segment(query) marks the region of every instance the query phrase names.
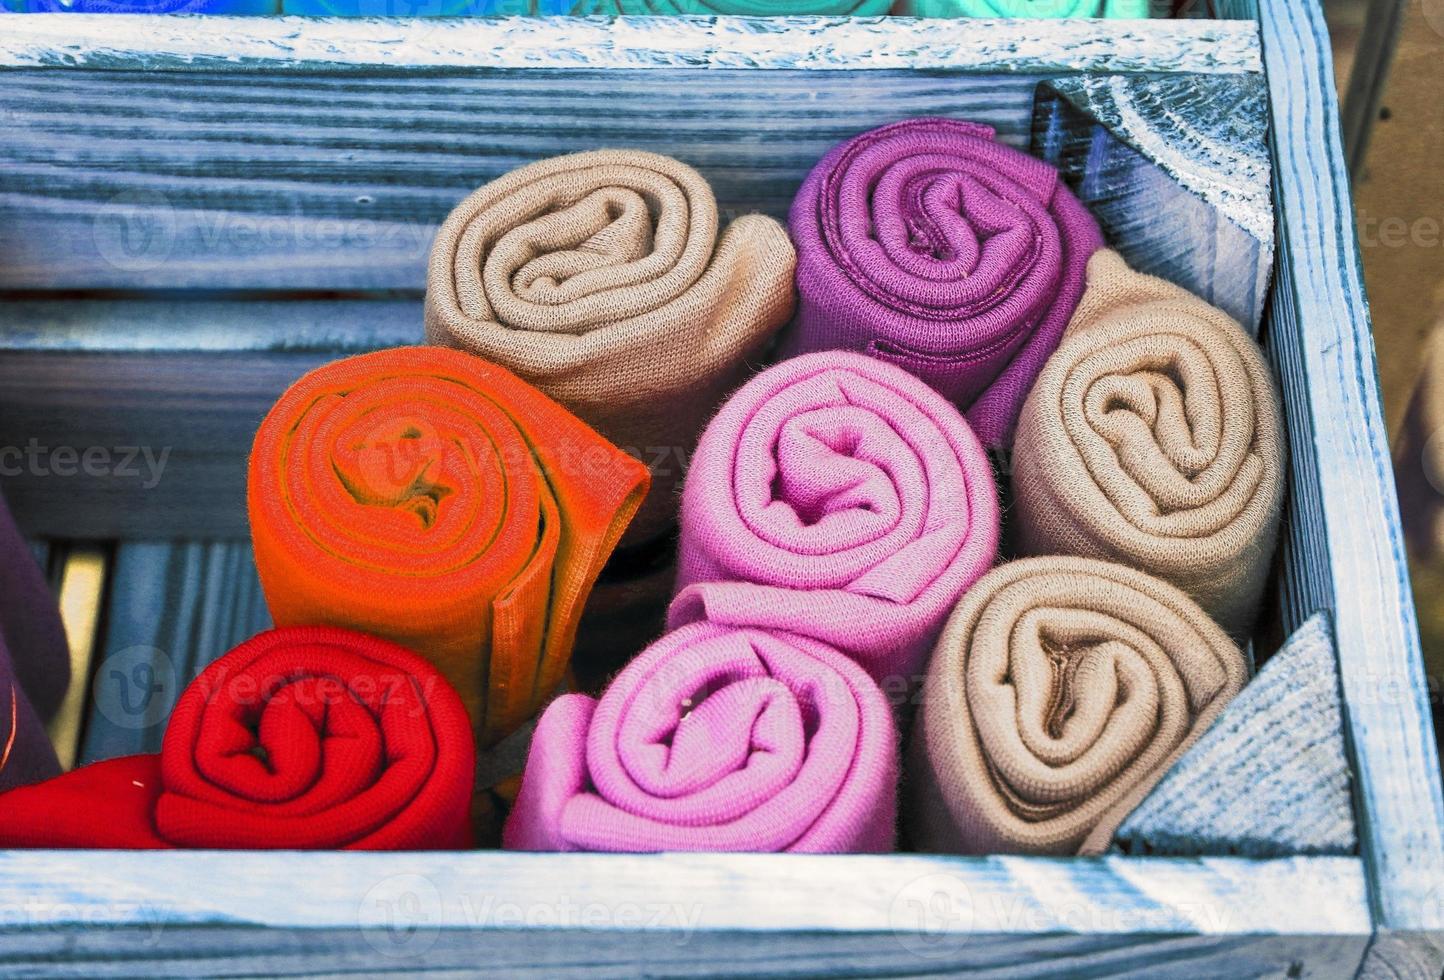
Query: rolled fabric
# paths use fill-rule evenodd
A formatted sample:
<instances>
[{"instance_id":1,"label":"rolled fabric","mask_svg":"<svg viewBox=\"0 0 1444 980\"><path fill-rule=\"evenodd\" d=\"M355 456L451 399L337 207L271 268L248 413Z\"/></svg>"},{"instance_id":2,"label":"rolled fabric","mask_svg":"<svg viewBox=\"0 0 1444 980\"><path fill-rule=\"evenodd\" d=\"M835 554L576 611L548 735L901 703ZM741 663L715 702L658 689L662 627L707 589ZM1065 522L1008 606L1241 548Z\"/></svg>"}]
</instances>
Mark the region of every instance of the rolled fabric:
<instances>
[{"instance_id":1,"label":"rolled fabric","mask_svg":"<svg viewBox=\"0 0 1444 980\"><path fill-rule=\"evenodd\" d=\"M1089 559L1050 556L1015 561L995 569L969 590L947 624L931 661L908 751L905 823L918 850L945 853L1099 854L1106 848L1114 830L1241 689L1247 677L1242 652L1190 598L1167 583L1125 566Z\"/></svg>"},{"instance_id":2,"label":"rolled fabric","mask_svg":"<svg viewBox=\"0 0 1444 980\"><path fill-rule=\"evenodd\" d=\"M1080 18L1147 19L1150 15L1150 0L899 0L893 9L895 15L928 18Z\"/></svg>"},{"instance_id":3,"label":"rolled fabric","mask_svg":"<svg viewBox=\"0 0 1444 980\"><path fill-rule=\"evenodd\" d=\"M1072 554L1125 562L1171 582L1186 591L1235 638L1242 640L1252 628L1273 555L1283 491L1286 453L1278 394L1257 345L1224 313L1164 280L1132 272L1117 253L1105 250L1089 261L1088 288L1061 347L1045 367L1022 412L1014 451L1012 479L1019 547L1023 554Z\"/></svg>"},{"instance_id":4,"label":"rolled fabric","mask_svg":"<svg viewBox=\"0 0 1444 980\"><path fill-rule=\"evenodd\" d=\"M439 230L430 256L425 317L430 342L469 350L512 370L550 395L653 470L653 489L625 540L627 547L659 537L676 522L675 488L703 423L793 312L795 254L783 228L773 219L752 214L735 219L718 238L718 211L712 191L700 174L678 160L640 151L602 150L548 159L520 168L481 188L458 205Z\"/></svg>"},{"instance_id":5,"label":"rolled fabric","mask_svg":"<svg viewBox=\"0 0 1444 980\"><path fill-rule=\"evenodd\" d=\"M896 736L891 708L881 690L854 662L826 645L795 635L701 623L668 634L639 655L614 680L599 701L580 694L563 695L546 709L534 734L520 792L502 839L507 849L550 851L709 851L884 852L893 848L898 770Z\"/></svg>"},{"instance_id":6,"label":"rolled fabric","mask_svg":"<svg viewBox=\"0 0 1444 980\"><path fill-rule=\"evenodd\" d=\"M431 346L382 351L334 362L308 373L281 397L257 432L250 463L248 501L257 569L276 625L340 625L383 636L416 651L434 663L461 694L483 744L491 744L534 714L564 676L582 609L595 579L647 490L647 471L544 395L506 371L465 353Z\"/></svg>"},{"instance_id":7,"label":"rolled fabric","mask_svg":"<svg viewBox=\"0 0 1444 980\"><path fill-rule=\"evenodd\" d=\"M44 726L62 703L70 680L69 648L55 598L2 497L0 501L0 791L48 779L60 773L59 761Z\"/></svg>"},{"instance_id":8,"label":"rolled fabric","mask_svg":"<svg viewBox=\"0 0 1444 980\"><path fill-rule=\"evenodd\" d=\"M832 349L854 349L909 370L962 408L985 446L1007 448L1027 389L1058 342L1083 290L1085 262L1103 243L1096 223L1049 165L995 141L991 127L951 119L917 118L873 129L835 147L810 172L792 204L789 223L798 252L799 313L783 349L790 354Z\"/></svg>"},{"instance_id":9,"label":"rolled fabric","mask_svg":"<svg viewBox=\"0 0 1444 980\"><path fill-rule=\"evenodd\" d=\"M1000 516L992 469L983 448L960 413L940 395L903 370L859 354L838 351L811 354L780 363L755 377L729 399L704 432L684 486L677 591L668 614L671 628L704 619L723 624L779 629L814 637L849 654L890 691L900 679L912 684L958 596L992 565L997 551Z\"/></svg>"},{"instance_id":10,"label":"rolled fabric","mask_svg":"<svg viewBox=\"0 0 1444 980\"><path fill-rule=\"evenodd\" d=\"M346 630L305 626L260 633L216 660L181 694L170 718L160 754L129 756L85 766L57 778L0 796L0 847L327 849L450 849L470 846L469 811L476 757L466 713L455 692L428 662L395 644Z\"/></svg>"}]
</instances>

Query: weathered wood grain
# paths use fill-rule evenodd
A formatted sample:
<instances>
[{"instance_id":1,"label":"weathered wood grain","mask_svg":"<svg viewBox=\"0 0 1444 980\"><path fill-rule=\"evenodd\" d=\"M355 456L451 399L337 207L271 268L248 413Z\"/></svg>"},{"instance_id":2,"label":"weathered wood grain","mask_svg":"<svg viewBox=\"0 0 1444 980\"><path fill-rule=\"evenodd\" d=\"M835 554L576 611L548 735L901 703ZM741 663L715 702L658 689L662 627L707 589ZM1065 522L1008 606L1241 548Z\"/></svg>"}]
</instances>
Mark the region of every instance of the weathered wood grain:
<instances>
[{"instance_id":1,"label":"weathered wood grain","mask_svg":"<svg viewBox=\"0 0 1444 980\"><path fill-rule=\"evenodd\" d=\"M1440 975L1444 926L1444 801L1393 481L1341 142L1337 100L1332 87L1328 36L1318 4L1258 3L1269 84L1280 258L1266 339L1280 371L1293 454L1291 504L1283 580L1291 616L1328 607L1335 624L1360 813L1361 852L1368 866L1377 926L1390 943L1411 943L1425 974Z\"/></svg>"},{"instance_id":2,"label":"weathered wood grain","mask_svg":"<svg viewBox=\"0 0 1444 980\"><path fill-rule=\"evenodd\" d=\"M198 354L9 353L0 359L0 484L20 525L33 535L72 538L241 538L248 535L245 510L245 464L256 427L282 391L303 373L333 358L330 353Z\"/></svg>"},{"instance_id":3,"label":"weathered wood grain","mask_svg":"<svg viewBox=\"0 0 1444 980\"><path fill-rule=\"evenodd\" d=\"M1064 71L1259 71L1256 26L1243 21L989 20L882 18L605 17L446 19L414 18L319 19L305 18L154 17L118 15L34 14L8 20L0 38L0 68L52 66L160 70L288 68L308 72L352 72L364 67L404 70L448 68L605 68L609 69L718 68L830 70L885 69L1044 73Z\"/></svg>"},{"instance_id":4,"label":"weathered wood grain","mask_svg":"<svg viewBox=\"0 0 1444 980\"><path fill-rule=\"evenodd\" d=\"M159 751L170 711L178 695L204 667L242 641L271 626L248 541L127 542L118 546L108 569L104 630L98 639L86 721L78 759L82 764L118 756Z\"/></svg>"},{"instance_id":5,"label":"weathered wood grain","mask_svg":"<svg viewBox=\"0 0 1444 980\"><path fill-rule=\"evenodd\" d=\"M782 218L807 171L837 142L877 125L916 115L942 114L989 124L1014 146L1027 143L1036 75L965 75L919 72L770 72L766 87L749 71L571 71L531 70L403 77L83 71L16 71L3 74L9 117L0 151L0 290L157 290L420 291L434 230L460 199L482 184L535 159L609 145L669 153L697 167L710 180L725 219L756 210Z\"/></svg>"},{"instance_id":6,"label":"weathered wood grain","mask_svg":"<svg viewBox=\"0 0 1444 980\"><path fill-rule=\"evenodd\" d=\"M151 853L0 852L0 911L18 908L12 883L25 882L24 934L3 937L12 974L74 971L101 976L146 962L146 972L347 973L475 970L538 975L608 974L930 976L979 969L984 976L1352 976L1369 933L1360 863L1344 857L1279 861L892 857L532 855L493 853L384 855L322 853L306 855L307 873L297 875L295 855L285 854ZM544 928L545 943L520 931ZM56 963L62 949L73 961Z\"/></svg>"},{"instance_id":7,"label":"weathered wood grain","mask_svg":"<svg viewBox=\"0 0 1444 980\"><path fill-rule=\"evenodd\" d=\"M1264 81L1252 76L1172 75L1159 77L1081 76L1050 80L1040 85L1035 112L1032 151L1057 167L1097 219L1107 238L1136 269L1168 279L1225 310L1255 334L1261 321L1275 253Z\"/></svg>"}]
</instances>

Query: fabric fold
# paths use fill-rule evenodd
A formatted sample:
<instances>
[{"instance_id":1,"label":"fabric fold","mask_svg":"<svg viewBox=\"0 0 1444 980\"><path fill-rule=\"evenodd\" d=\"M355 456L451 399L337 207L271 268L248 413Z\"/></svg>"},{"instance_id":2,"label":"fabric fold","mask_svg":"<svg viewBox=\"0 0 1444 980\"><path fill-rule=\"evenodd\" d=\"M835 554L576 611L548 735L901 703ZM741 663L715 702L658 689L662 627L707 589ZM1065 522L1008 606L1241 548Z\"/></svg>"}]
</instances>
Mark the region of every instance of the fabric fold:
<instances>
[{"instance_id":1,"label":"fabric fold","mask_svg":"<svg viewBox=\"0 0 1444 980\"><path fill-rule=\"evenodd\" d=\"M486 184L459 204L437 233L430 257L425 312L428 341L469 351L500 364L547 393L652 469L653 488L626 539L627 547L659 537L676 523L675 490L701 427L728 390L740 382L793 312L795 253L783 227L761 214L740 216L719 233L719 215L712 189L697 171L675 159L641 151L601 150L541 160Z\"/></svg>"},{"instance_id":2,"label":"fabric fold","mask_svg":"<svg viewBox=\"0 0 1444 980\"><path fill-rule=\"evenodd\" d=\"M565 675L581 613L591 587L647 489L646 468L615 448L546 396L508 372L471 355L431 346L377 352L331 363L304 376L278 401L258 430L250 462L248 501L257 569L276 625L333 625L354 628L393 640L431 660L460 693L483 745L490 745L535 714Z\"/></svg>"},{"instance_id":3,"label":"fabric fold","mask_svg":"<svg viewBox=\"0 0 1444 980\"><path fill-rule=\"evenodd\" d=\"M1103 251L1089 263L1088 288L1061 347L1044 368L1023 409L1015 445L1012 479L1020 550L1027 554L1072 554L1124 562L1171 582L1195 598L1236 639L1243 640L1253 626L1273 556L1283 495L1286 450L1279 399L1269 369L1256 345L1229 316L1174 285L1130 270L1117 252Z\"/></svg>"},{"instance_id":4,"label":"fabric fold","mask_svg":"<svg viewBox=\"0 0 1444 980\"><path fill-rule=\"evenodd\" d=\"M269 631L246 641L210 665L182 694L172 712L160 754L123 757L86 766L49 781L0 796L0 847L113 848L450 849L470 846L468 815L476 757L464 708L441 674L419 656L386 641L338 628L304 627Z\"/></svg>"},{"instance_id":5,"label":"fabric fold","mask_svg":"<svg viewBox=\"0 0 1444 980\"><path fill-rule=\"evenodd\" d=\"M1116 827L1208 727L1246 682L1243 653L1193 601L1172 585L1125 566L1090 559L1050 556L1015 561L995 569L970 589L947 624L930 664L908 751L906 825L918 850L943 853L1099 854L1105 850Z\"/></svg>"},{"instance_id":6,"label":"fabric fold","mask_svg":"<svg viewBox=\"0 0 1444 980\"><path fill-rule=\"evenodd\" d=\"M896 736L891 708L881 690L856 664L832 648L801 636L701 623L668 634L629 663L597 702L583 695L565 694L546 709L535 731L517 803L508 820L502 844L508 849L550 851L709 851L886 852L893 847L898 770Z\"/></svg>"},{"instance_id":7,"label":"fabric fold","mask_svg":"<svg viewBox=\"0 0 1444 980\"><path fill-rule=\"evenodd\" d=\"M873 129L835 147L812 169L793 202L788 223L798 251L799 312L783 351L791 354L830 349L854 349L907 369L961 407L981 440L991 448L1007 448L1027 390L1061 337L1082 293L1086 259L1103 244L1097 225L1048 164L995 141L991 127L946 118L917 118Z\"/></svg>"},{"instance_id":8,"label":"fabric fold","mask_svg":"<svg viewBox=\"0 0 1444 980\"><path fill-rule=\"evenodd\" d=\"M44 726L62 703L70 680L69 650L56 599L4 501L0 497L0 791L44 780L60 774L59 761Z\"/></svg>"},{"instance_id":9,"label":"fabric fold","mask_svg":"<svg viewBox=\"0 0 1444 980\"><path fill-rule=\"evenodd\" d=\"M706 428L684 488L676 596L669 610L670 627L701 620L739 626L759 626L812 636L852 656L886 687L912 684L958 596L993 564L999 540L999 507L991 466L976 436L954 406L906 371L859 354L837 351L800 356L764 371L733 395Z\"/></svg>"}]
</instances>

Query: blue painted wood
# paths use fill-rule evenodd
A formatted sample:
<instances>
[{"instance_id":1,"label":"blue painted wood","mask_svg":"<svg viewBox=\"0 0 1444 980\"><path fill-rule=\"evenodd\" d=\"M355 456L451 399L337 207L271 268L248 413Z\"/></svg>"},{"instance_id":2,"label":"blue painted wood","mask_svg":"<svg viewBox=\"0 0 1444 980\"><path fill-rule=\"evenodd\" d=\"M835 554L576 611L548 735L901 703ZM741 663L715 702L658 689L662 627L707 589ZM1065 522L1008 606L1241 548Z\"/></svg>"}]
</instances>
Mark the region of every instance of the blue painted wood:
<instances>
[{"instance_id":1,"label":"blue painted wood","mask_svg":"<svg viewBox=\"0 0 1444 980\"><path fill-rule=\"evenodd\" d=\"M302 874L295 854L135 853L0 852L0 916L12 907L13 883L25 882L24 935L5 938L12 973L55 970L62 949L87 976L133 971L176 973L364 973L423 970L569 977L599 970L609 974L918 976L976 970L987 976L1352 976L1370 930L1361 865L1351 858L1290 859L1285 861L989 858L709 855L309 854ZM526 929L545 929L545 942L525 935Z\"/></svg>"},{"instance_id":2,"label":"blue painted wood","mask_svg":"<svg viewBox=\"0 0 1444 980\"><path fill-rule=\"evenodd\" d=\"M1267 348L1280 370L1293 454L1291 516L1287 524L1283 599L1294 624L1310 611L1325 607L1333 613L1360 812L1361 852L1368 866L1379 937L1368 973L1438 978L1444 966L1444 802L1389 454L1377 383L1376 364L1342 147L1327 31L1317 3L1230 1L1224 9L1256 13L1261 23L1272 121L1279 256Z\"/></svg>"},{"instance_id":3,"label":"blue painted wood","mask_svg":"<svg viewBox=\"0 0 1444 980\"><path fill-rule=\"evenodd\" d=\"M1024 20L809 17L589 17L434 20L427 18L318 19L291 17L243 18L165 18L71 15L32 15L10 19L0 38L0 67L85 67L111 69L248 71L253 69L352 73L365 68L402 72L455 68L739 69L973 71L1043 74L1058 72L1257 72L1261 68L1255 27L1246 22L1071 19L1041 22Z\"/></svg>"},{"instance_id":4,"label":"blue painted wood","mask_svg":"<svg viewBox=\"0 0 1444 980\"><path fill-rule=\"evenodd\" d=\"M1040 86L1035 113L1033 152L1057 167L1097 219L1107 238L1136 269L1171 281L1223 309L1256 335L1261 322L1274 258L1273 211L1270 188L1264 79L1253 76L1172 75L1163 77L1083 76L1052 79Z\"/></svg>"},{"instance_id":5,"label":"blue painted wood","mask_svg":"<svg viewBox=\"0 0 1444 980\"><path fill-rule=\"evenodd\" d=\"M235 645L271 625L248 541L224 542L138 542L119 545L110 565L103 638L99 642L80 754L82 764L116 756L159 751L169 713L179 694L203 668Z\"/></svg>"},{"instance_id":6,"label":"blue painted wood","mask_svg":"<svg viewBox=\"0 0 1444 980\"><path fill-rule=\"evenodd\" d=\"M0 853L1 972L160 973L368 972L400 944L399 970L466 971L480 965L551 975L598 969L612 972L929 974L975 968L995 976L1346 975L1383 968L1439 972L1428 887L1442 880L1438 768L1426 736L1419 667L1339 151L1322 22L1312 4L1275 3L1262 11L1279 231L1276 284L1263 341L1281 377L1295 458L1280 588L1285 626L1324 608L1336 615L1351 750L1359 787L1361 858L1106 860L660 856L635 858L516 855L308 855L300 876L294 855ZM1016 140L1025 133L1027 101L998 72L1026 65L1037 71L1257 71L1253 25L1169 26L1180 34L1072 27L1055 32L927 34L873 25L683 21L663 32L641 22L584 22L516 34L486 25L274 24L250 33L231 22L167 22L139 36L121 20L104 30L75 15L0 36L4 82L29 85L24 118L7 101L7 129L26 134L0 177L0 237L12 220L34 221L30 246L44 249L46 228L101 257L128 215L149 215L147 172L202 191L164 204L187 221L204 216L216 193L223 213L275 214L299 184L324 201L370 213L388 165L406 165L410 183L379 210L394 225L431 207L525 145L535 131L498 129L489 146L475 125L500 66L621 64L675 87L686 76L731 93L706 110L760 114L756 67L790 96L765 141L684 111L626 131L661 144L674 131L736 204L748 205L747 185L782 202L780 170L728 170L730 148L787 162L783 144L916 111L918 91L966 108L994 83ZM73 518L141 509L161 528L207 497L218 516L237 513L235 458L213 450L246 439L276 383L321 353L118 355L69 351L0 353L0 420L23 418L4 438L37 430L103 440L139 430L161 448L184 429L196 468L173 497L124 495L117 482L63 485ZM407 289L405 250L380 254L381 278L365 279L356 260L285 247L228 281L224 272L111 274L110 286L203 282L241 290L299 289L305 259L369 287ZM694 931L618 919L623 909L685 897L702 907ZM571 140L621 112L633 79L606 74ZM268 119L290 130L289 164L227 148ZM358 103L378 119L361 147L347 146L343 124L309 146L304 131L347 121ZM19 279L35 288L105 283L92 272L35 273L20 256ZM245 320L218 314L218 303L196 317L193 351ZM341 158L359 152L358 180L316 179L304 161ZM94 298L93 316L131 315L162 296ZM95 202L114 173L130 191L96 232ZM564 901L597 906L595 925L541 920ZM257 182L223 198L248 163L263 163ZM24 181L50 176L66 191L49 200ZM409 102L425 125L419 147L399 106ZM144 157L125 156L125 142L150 129ZM143 67L173 68L195 83L140 73ZM37 515L53 483L26 490ZM225 166L185 171L198 152ZM917 77L895 73L907 63L941 70ZM168 86L187 95L153 113ZM104 319L69 327L96 339ZM509 109L535 110L514 87ZM373 69L365 84L337 70ZM183 249L174 264L208 261ZM235 30L236 61L221 63ZM306 292L305 303L346 300Z\"/></svg>"}]
</instances>

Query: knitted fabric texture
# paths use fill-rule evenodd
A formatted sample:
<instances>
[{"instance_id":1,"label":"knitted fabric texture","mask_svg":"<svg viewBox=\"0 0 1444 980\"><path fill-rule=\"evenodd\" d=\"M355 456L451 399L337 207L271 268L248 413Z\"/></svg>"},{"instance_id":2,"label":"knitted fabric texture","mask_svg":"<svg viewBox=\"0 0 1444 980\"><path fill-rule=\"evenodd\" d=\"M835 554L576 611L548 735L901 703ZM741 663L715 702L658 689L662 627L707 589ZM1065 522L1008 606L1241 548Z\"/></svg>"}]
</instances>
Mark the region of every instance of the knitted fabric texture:
<instances>
[{"instance_id":1,"label":"knitted fabric texture","mask_svg":"<svg viewBox=\"0 0 1444 980\"><path fill-rule=\"evenodd\" d=\"M996 141L990 127L950 119L919 118L874 129L834 148L810 172L791 207L790 229L798 250L799 315L784 350L790 353L834 349L856 349L909 370L962 408L979 437L988 447L1007 447L1027 390L1058 341L1083 291L1085 262L1102 243L1095 221L1063 185L1056 169Z\"/></svg>"},{"instance_id":2,"label":"knitted fabric texture","mask_svg":"<svg viewBox=\"0 0 1444 980\"><path fill-rule=\"evenodd\" d=\"M896 811L897 747L892 711L882 692L853 661L823 644L800 636L702 623L669 633L624 668L598 702L583 695L564 695L546 709L534 735L520 793L504 832L507 849L555 851L723 851L882 852L892 849Z\"/></svg>"},{"instance_id":3,"label":"knitted fabric texture","mask_svg":"<svg viewBox=\"0 0 1444 980\"><path fill-rule=\"evenodd\" d=\"M964 418L945 399L903 370L859 354L837 351L800 356L764 371L733 395L705 430L684 488L676 597L668 612L670 627L701 620L774 629L812 636L849 654L888 687L901 677L913 682L957 598L993 564L998 544L1000 511L990 462Z\"/></svg>"},{"instance_id":4,"label":"knitted fabric texture","mask_svg":"<svg viewBox=\"0 0 1444 980\"><path fill-rule=\"evenodd\" d=\"M183 692L171 715L160 755L129 756L86 766L49 781L0 796L0 847L351 849L449 849L470 846L467 815L476 758L464 706L439 673L421 658L389 642L335 628L296 628L262 632L215 661Z\"/></svg>"},{"instance_id":5,"label":"knitted fabric texture","mask_svg":"<svg viewBox=\"0 0 1444 980\"><path fill-rule=\"evenodd\" d=\"M1326 614L1320 613L1303 624L1114 834L1115 844L1131 853L1186 856L1231 854L1262 858L1355 853L1357 842L1351 795L1351 775L1345 752L1337 661Z\"/></svg>"},{"instance_id":6,"label":"knitted fabric texture","mask_svg":"<svg viewBox=\"0 0 1444 980\"><path fill-rule=\"evenodd\" d=\"M335 362L305 375L279 400L259 429L250 462L249 507L257 569L276 625L341 625L385 637L427 656L459 691L484 745L492 743L532 716L559 684L566 670L582 609L592 585L647 489L647 470L530 385L472 355L431 346L376 352Z\"/></svg>"},{"instance_id":7,"label":"knitted fabric texture","mask_svg":"<svg viewBox=\"0 0 1444 980\"><path fill-rule=\"evenodd\" d=\"M894 15L933 18L1063 18L1074 17L1124 19L1147 19L1150 15L1150 0L900 0L893 8Z\"/></svg>"},{"instance_id":8,"label":"knitted fabric texture","mask_svg":"<svg viewBox=\"0 0 1444 980\"><path fill-rule=\"evenodd\" d=\"M921 851L945 853L1098 854L1107 846L1114 829L1239 691L1247 678L1243 653L1191 599L1169 584L1124 566L1081 558L1049 557L1010 562L982 578L964 597L944 631L930 665L906 763L910 796L904 811L912 842Z\"/></svg>"},{"instance_id":9,"label":"knitted fabric texture","mask_svg":"<svg viewBox=\"0 0 1444 980\"><path fill-rule=\"evenodd\" d=\"M1245 637L1253 625L1274 549L1284 484L1285 447L1279 402L1270 373L1256 345L1229 316L1167 282L1131 271L1117 254L1107 250L1089 263L1089 286L1062 346L1048 363L1024 406L1014 450L1012 479L1020 550L1026 554L1072 554L1120 561L1170 581L1194 597L1236 640Z\"/></svg>"},{"instance_id":10,"label":"knitted fabric texture","mask_svg":"<svg viewBox=\"0 0 1444 980\"><path fill-rule=\"evenodd\" d=\"M427 336L431 342L465 349L503 365L562 403L616 444L652 466L654 487L626 540L628 546L659 536L676 523L675 489L703 423L793 312L795 254L784 230L776 221L756 214L737 218L718 236L719 215L711 188L694 169L674 159L640 151L603 150L543 160L510 173L473 193L452 212L437 234L430 260L426 301Z\"/></svg>"},{"instance_id":11,"label":"knitted fabric texture","mask_svg":"<svg viewBox=\"0 0 1444 980\"><path fill-rule=\"evenodd\" d=\"M4 502L0 498L0 791L50 778L60 773L59 762L45 729L45 722L54 715L65 695L70 677L68 645L54 596Z\"/></svg>"}]
</instances>

